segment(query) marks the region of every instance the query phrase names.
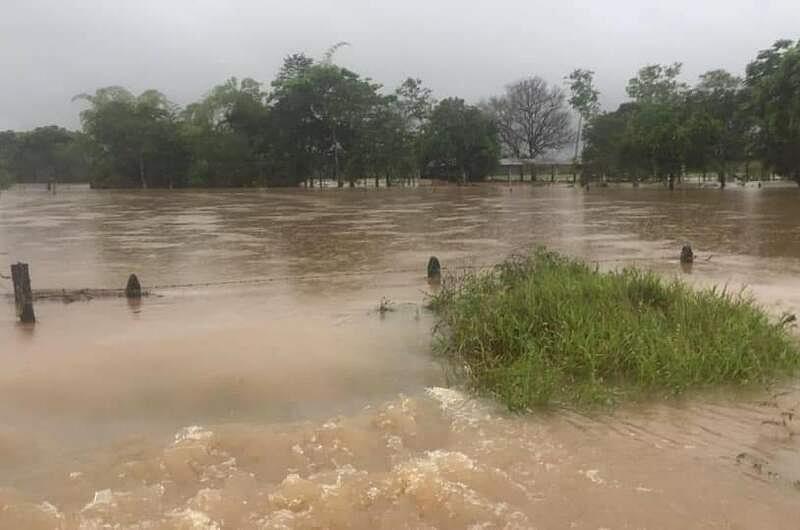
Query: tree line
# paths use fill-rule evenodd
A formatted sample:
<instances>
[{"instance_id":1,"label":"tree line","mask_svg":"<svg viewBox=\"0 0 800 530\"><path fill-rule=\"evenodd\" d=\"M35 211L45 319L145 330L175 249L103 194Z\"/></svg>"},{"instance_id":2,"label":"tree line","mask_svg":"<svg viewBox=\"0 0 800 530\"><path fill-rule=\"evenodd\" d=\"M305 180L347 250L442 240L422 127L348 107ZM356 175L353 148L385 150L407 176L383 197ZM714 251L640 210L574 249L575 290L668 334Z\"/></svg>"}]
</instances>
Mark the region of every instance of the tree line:
<instances>
[{"instance_id":1,"label":"tree line","mask_svg":"<svg viewBox=\"0 0 800 530\"><path fill-rule=\"evenodd\" d=\"M55 126L47 126L24 132L0 131L0 190L14 181L27 182L46 182L57 178L60 182L85 182L89 171L89 161L86 155L88 140L83 134Z\"/></svg>"},{"instance_id":2,"label":"tree line","mask_svg":"<svg viewBox=\"0 0 800 530\"><path fill-rule=\"evenodd\" d=\"M493 170L500 151L495 126L482 110L455 97L437 101L419 79L409 78L388 94L380 85L332 62L333 53L347 43L338 43L320 61L300 53L286 57L274 80L266 85L251 79L230 79L210 91L201 100L180 108L155 89L136 94L122 87L106 87L73 98L86 106L80 114L83 131L74 133L53 127L45 130L60 137L49 146L59 152L61 142L80 154L80 162L29 150L26 143L42 135L42 128L28 133L5 132L0 147L0 170L23 181L39 181L86 172L95 187L278 186L314 185L333 181L340 187L365 178L385 186L427 175L462 181L481 180ZM37 169L29 171L23 163L30 156L39 161Z\"/></svg>"},{"instance_id":3,"label":"tree line","mask_svg":"<svg viewBox=\"0 0 800 530\"><path fill-rule=\"evenodd\" d=\"M800 41L780 40L749 63L744 79L722 70L708 71L691 87L680 80L681 64L644 66L627 84L628 100L613 111L600 112L593 71L578 68L566 77L564 87L533 76L506 86L504 92L473 106L454 96L438 101L419 79L409 78L392 91L332 61L342 43L336 44L319 60L301 53L287 56L272 82L232 78L211 90L200 100L180 108L159 91L149 89L137 95L122 87L106 87L73 98L85 106L80 114L82 131L69 131L52 125L26 132L0 131L0 186L13 180L28 182L90 180L95 187L277 186L318 186L327 181L342 186L366 180L385 186L412 181L419 177L436 177L462 182L482 180L497 170L500 156L531 162L556 153L572 162L584 181L601 178L661 179L671 185L687 173L714 173L722 184L738 169L756 161L761 169L800 181Z\"/></svg>"},{"instance_id":4,"label":"tree line","mask_svg":"<svg viewBox=\"0 0 800 530\"><path fill-rule=\"evenodd\" d=\"M589 112L582 159L582 176L585 180L604 177L621 178L636 181L646 178L661 179L672 187L676 180L689 173L714 175L723 187L729 178L742 173L746 177L776 174L800 182L800 41L779 40L771 47L758 53L757 57L747 65L744 78L719 69L703 73L693 87L679 80L682 64L650 65L640 69L636 77L629 80L626 90L630 100L611 112ZM752 175L753 165L758 165L761 174Z\"/></svg>"}]
</instances>

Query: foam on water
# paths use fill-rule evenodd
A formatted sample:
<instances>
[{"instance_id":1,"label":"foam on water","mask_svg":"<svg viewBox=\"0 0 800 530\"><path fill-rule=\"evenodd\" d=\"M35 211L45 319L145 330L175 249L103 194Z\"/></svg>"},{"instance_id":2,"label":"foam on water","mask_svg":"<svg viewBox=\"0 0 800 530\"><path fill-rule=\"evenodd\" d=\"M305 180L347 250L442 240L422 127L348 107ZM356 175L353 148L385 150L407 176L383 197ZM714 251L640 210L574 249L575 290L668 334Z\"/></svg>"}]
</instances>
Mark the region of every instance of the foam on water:
<instances>
[{"instance_id":1,"label":"foam on water","mask_svg":"<svg viewBox=\"0 0 800 530\"><path fill-rule=\"evenodd\" d=\"M0 491L0 528L86 530L112 528L122 530L316 529L323 528L384 529L510 529L563 527L590 528L625 521L639 527L652 527L672 516L678 528L704 509L709 522L751 517L779 529L797 501L785 489L771 490L770 502L759 509L724 502L728 495L761 495L768 482L736 482L737 470L732 466L720 468L718 458L705 462L681 443L655 445L616 426L633 422L592 420L571 414L559 420L506 415L492 405L454 389L432 387L416 397L402 395L382 405L365 407L360 413L318 421L257 426L241 425L190 426L179 430L164 446L138 449L111 466L105 461L62 475L63 498L35 499L7 489ZM640 467L630 456L637 453L659 463L658 473ZM670 512L664 496L689 507L682 517ZM691 491L712 490L721 503L708 502ZM690 472L694 478L688 489L683 482ZM747 455L738 464L748 464Z\"/></svg>"},{"instance_id":2,"label":"foam on water","mask_svg":"<svg viewBox=\"0 0 800 530\"><path fill-rule=\"evenodd\" d=\"M58 520L61 528L115 528L124 529L169 528L215 530L222 528L529 528L531 523L523 512L484 487L487 480L505 483L509 489L520 488L508 476L480 463L468 451L452 446L451 435L479 418L473 413L482 409L476 404L472 409L463 393L434 387L418 398L402 396L377 408L369 407L356 416L333 418L317 424L289 424L258 429L236 426L189 426L175 433L173 442L140 458L122 462L100 481L111 486L95 490L80 506L57 507L46 500L37 505L18 503L1 514L0 523L10 522L10 512L33 514L43 521L42 528ZM98 469L72 472L71 484L97 475Z\"/></svg>"}]
</instances>

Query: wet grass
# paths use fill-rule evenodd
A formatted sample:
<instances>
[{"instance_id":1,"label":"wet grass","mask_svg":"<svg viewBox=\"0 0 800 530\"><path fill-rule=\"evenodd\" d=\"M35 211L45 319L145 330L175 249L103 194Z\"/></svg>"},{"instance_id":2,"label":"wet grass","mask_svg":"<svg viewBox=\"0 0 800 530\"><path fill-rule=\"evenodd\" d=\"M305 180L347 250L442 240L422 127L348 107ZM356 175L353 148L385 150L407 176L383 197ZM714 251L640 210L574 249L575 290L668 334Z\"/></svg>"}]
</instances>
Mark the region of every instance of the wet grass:
<instances>
[{"instance_id":1,"label":"wet grass","mask_svg":"<svg viewBox=\"0 0 800 530\"><path fill-rule=\"evenodd\" d=\"M768 383L795 372L800 364L800 350L785 321L773 321L746 293L716 289L696 290L677 280L666 280L653 273L635 269L601 272L582 262L540 249L528 257L511 259L488 272L445 278L441 289L432 297L431 306L438 318L434 350L450 359L475 390L495 396L514 410L524 410L543 405L558 404L585 406L613 404L625 399L681 394L687 391L722 385L750 385Z\"/></svg>"}]
</instances>

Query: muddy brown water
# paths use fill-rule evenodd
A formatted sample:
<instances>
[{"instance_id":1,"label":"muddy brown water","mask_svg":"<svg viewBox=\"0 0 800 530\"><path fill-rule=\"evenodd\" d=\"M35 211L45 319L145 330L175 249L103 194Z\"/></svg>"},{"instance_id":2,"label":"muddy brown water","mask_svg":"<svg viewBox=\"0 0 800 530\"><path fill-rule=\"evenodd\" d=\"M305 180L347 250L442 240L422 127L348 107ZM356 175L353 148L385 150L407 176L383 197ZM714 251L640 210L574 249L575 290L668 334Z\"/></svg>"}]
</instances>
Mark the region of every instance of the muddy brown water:
<instances>
[{"instance_id":1,"label":"muddy brown water","mask_svg":"<svg viewBox=\"0 0 800 530\"><path fill-rule=\"evenodd\" d=\"M0 302L0 528L272 529L291 528L481 529L500 528L798 528L800 511L800 384L792 382L746 395L727 392L625 407L609 414L588 416L567 410L512 417L490 402L472 399L453 386L430 354L431 317L423 308L426 258L436 254L447 268L485 266L539 242L609 267L635 263L703 285L747 286L771 312L800 311L800 198L799 189L662 190L482 187L380 190L119 192L115 191L3 192L0 196L0 271L17 259L30 263L34 288L121 288L132 271L156 294L135 305L120 299L38 303L36 327L16 325L12 304ZM683 242L691 242L699 259L688 275L676 260ZM385 296L394 310L381 314L375 310Z\"/></svg>"}]
</instances>

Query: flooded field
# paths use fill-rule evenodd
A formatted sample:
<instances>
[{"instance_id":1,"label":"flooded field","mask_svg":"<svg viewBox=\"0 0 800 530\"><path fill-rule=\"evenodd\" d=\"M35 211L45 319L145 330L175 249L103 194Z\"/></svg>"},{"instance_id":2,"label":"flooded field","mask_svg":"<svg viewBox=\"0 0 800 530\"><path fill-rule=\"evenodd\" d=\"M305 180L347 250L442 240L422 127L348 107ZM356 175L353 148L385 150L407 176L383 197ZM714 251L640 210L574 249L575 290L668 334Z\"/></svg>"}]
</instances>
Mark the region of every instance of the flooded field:
<instances>
[{"instance_id":1,"label":"flooded field","mask_svg":"<svg viewBox=\"0 0 800 530\"><path fill-rule=\"evenodd\" d=\"M132 271L153 294L135 305L116 298L71 303L38 302L36 327L19 326L7 297L0 304L0 529L37 528L92 529L243 529L742 528L796 529L800 494L800 382L741 395L723 391L674 401L627 406L613 413L588 416L570 410L513 417L492 403L470 398L454 386L430 353L432 317L424 308L426 259L436 254L447 269L484 266L540 243L608 267L636 263L698 284L748 288L773 313L800 310L800 190L615 190L489 186L463 188L297 191L4 192L0 197L0 273L16 260L29 262L34 288L121 288ZM690 241L698 258L691 270L682 270L676 257L685 241ZM377 311L382 298L391 300L392 312ZM9 281L0 278L0 294L11 290Z\"/></svg>"}]
</instances>

